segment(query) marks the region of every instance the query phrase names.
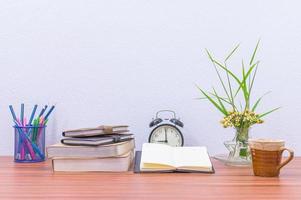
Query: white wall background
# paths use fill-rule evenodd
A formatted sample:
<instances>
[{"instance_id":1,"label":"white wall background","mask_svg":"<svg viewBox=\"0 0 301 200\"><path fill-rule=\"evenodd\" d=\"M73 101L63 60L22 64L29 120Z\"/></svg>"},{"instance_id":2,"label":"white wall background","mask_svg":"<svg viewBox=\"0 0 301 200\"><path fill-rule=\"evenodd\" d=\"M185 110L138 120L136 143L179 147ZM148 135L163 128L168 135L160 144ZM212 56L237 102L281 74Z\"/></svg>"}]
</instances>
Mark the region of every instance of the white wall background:
<instances>
[{"instance_id":1,"label":"white wall background","mask_svg":"<svg viewBox=\"0 0 301 200\"><path fill-rule=\"evenodd\" d=\"M0 155L13 155L13 134L11 117L7 105L12 104L17 108L23 101L27 106L27 115L34 104L56 103L57 107L50 120L47 132L47 145L58 142L64 129L94 126L102 124L129 124L136 135L138 148L147 140L150 130L147 126L157 110L169 108L175 110L185 124L184 132L186 145L207 145L211 154L225 152L222 142L233 137L234 130L222 128L219 124L221 116L208 102L195 100L200 95L195 87L196 83L207 89L219 84L215 73L203 49L208 48L218 57L222 58L236 43L241 43L241 53L234 57L235 62L240 63L242 58L250 55L259 37L262 41L258 56L261 62L254 94L256 98L266 91L274 91L265 100L259 111L275 107L282 106L281 110L267 117L265 124L253 128L252 133L253 137L265 137L282 138L301 156L301 134L300 130L301 116L301 68L300 64L301 46L300 1L264 1L260 0L246 1L188 1L156 0L152 1L140 0L125 1L121 0L109 1L95 0L69 1L53 0L41 1L1 0L0 5L0 149Z\"/></svg>"}]
</instances>

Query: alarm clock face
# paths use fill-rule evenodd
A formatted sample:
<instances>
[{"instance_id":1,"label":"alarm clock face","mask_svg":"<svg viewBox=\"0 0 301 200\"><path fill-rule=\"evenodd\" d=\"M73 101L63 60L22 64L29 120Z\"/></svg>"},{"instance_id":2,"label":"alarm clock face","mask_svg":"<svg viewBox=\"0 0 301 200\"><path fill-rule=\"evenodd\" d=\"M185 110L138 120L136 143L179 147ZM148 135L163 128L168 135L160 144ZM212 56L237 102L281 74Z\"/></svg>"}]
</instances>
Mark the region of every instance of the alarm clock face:
<instances>
[{"instance_id":1,"label":"alarm clock face","mask_svg":"<svg viewBox=\"0 0 301 200\"><path fill-rule=\"evenodd\" d=\"M152 143L158 143L167 144L171 146L183 146L184 143L183 136L178 128L172 125L166 124L162 124L154 129L151 133L149 138L149 142Z\"/></svg>"}]
</instances>

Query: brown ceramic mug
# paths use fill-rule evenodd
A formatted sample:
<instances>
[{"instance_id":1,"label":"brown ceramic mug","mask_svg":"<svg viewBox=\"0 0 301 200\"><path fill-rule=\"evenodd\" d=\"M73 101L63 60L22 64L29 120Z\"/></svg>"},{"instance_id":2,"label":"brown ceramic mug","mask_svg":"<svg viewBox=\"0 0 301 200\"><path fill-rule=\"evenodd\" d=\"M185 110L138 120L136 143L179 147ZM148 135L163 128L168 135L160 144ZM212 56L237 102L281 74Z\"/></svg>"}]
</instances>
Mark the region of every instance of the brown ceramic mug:
<instances>
[{"instance_id":1,"label":"brown ceramic mug","mask_svg":"<svg viewBox=\"0 0 301 200\"><path fill-rule=\"evenodd\" d=\"M290 162L293 158L295 153L291 150L287 148L285 148L285 143L283 140L263 139L251 139L248 141L251 150L253 167L253 171L255 176L271 177L279 176L280 172L280 169ZM289 157L285 159L287 160L282 161L282 155L285 150L289 152Z\"/></svg>"}]
</instances>

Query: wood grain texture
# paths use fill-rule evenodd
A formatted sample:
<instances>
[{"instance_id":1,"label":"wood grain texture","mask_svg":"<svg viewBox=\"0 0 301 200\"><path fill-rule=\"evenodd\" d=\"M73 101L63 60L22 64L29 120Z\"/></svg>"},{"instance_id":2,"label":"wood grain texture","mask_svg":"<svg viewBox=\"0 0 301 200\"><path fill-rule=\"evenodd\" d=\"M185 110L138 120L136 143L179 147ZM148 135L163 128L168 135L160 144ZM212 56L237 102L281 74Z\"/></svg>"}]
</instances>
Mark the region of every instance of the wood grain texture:
<instances>
[{"instance_id":1,"label":"wood grain texture","mask_svg":"<svg viewBox=\"0 0 301 200\"><path fill-rule=\"evenodd\" d=\"M51 168L50 161L33 164L24 164L14 163L12 157L0 157L0 199L10 200L15 199L75 199L118 199L127 200L168 199L172 200L177 199L220 199L230 200L243 199L270 200L268 199L278 200L282 199L289 200L301 200L301 158L296 158L290 163L282 169L280 177L266 178L268 177L253 177L251 168L238 168L225 166L217 161L213 161L216 170L216 174L186 174L182 173L174 174L133 174L132 172L122 173L53 173Z\"/></svg>"}]
</instances>

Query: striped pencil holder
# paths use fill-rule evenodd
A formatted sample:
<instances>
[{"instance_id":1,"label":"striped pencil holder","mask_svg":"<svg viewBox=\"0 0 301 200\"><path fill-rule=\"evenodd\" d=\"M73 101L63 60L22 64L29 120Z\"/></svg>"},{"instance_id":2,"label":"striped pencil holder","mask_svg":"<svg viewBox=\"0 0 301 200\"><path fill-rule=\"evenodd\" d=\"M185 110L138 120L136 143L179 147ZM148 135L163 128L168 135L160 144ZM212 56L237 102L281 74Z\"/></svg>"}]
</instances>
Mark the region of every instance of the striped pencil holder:
<instances>
[{"instance_id":1,"label":"striped pencil holder","mask_svg":"<svg viewBox=\"0 0 301 200\"><path fill-rule=\"evenodd\" d=\"M45 132L46 126L14 126L15 136L15 141L14 158L15 162L26 163L41 162L45 160Z\"/></svg>"}]
</instances>

